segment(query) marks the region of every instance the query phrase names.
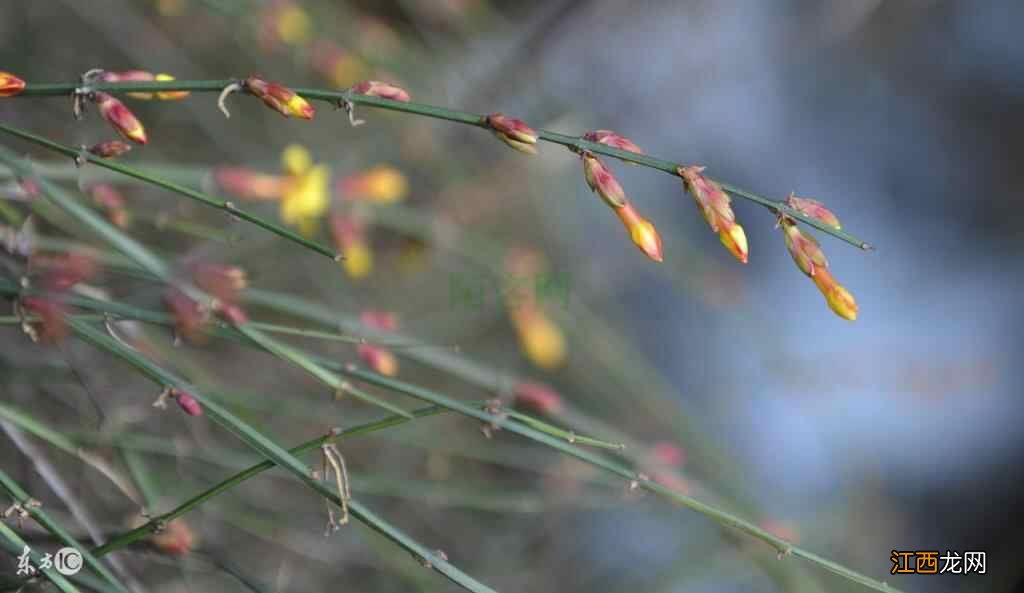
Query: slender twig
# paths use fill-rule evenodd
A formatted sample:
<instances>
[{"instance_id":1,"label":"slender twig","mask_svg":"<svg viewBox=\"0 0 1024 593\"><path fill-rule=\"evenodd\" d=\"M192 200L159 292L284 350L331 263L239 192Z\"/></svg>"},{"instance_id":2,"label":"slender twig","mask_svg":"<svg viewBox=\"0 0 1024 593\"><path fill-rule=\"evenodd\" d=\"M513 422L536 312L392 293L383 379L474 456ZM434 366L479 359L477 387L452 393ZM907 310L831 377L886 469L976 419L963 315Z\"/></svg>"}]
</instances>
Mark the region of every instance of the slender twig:
<instances>
[{"instance_id":1,"label":"slender twig","mask_svg":"<svg viewBox=\"0 0 1024 593\"><path fill-rule=\"evenodd\" d=\"M479 127L486 127L483 115L414 102L403 102L362 95L346 91L331 91L322 89L297 87L293 90L308 99L320 100L334 104L348 103L424 116ZM677 176L680 163L618 149L599 143L587 141L580 136L569 135L552 131L538 130L538 139L560 145L575 151L585 150L595 153L638 164ZM764 206L774 213L783 214L864 250L872 249L870 244L852 235L799 212L779 200L774 200L727 183L719 182L724 190L735 196ZM167 91L220 92L236 80L216 80L151 82L93 83L91 88L114 93L146 91ZM19 97L48 96L67 96L80 87L80 83L29 83Z\"/></svg>"}]
</instances>

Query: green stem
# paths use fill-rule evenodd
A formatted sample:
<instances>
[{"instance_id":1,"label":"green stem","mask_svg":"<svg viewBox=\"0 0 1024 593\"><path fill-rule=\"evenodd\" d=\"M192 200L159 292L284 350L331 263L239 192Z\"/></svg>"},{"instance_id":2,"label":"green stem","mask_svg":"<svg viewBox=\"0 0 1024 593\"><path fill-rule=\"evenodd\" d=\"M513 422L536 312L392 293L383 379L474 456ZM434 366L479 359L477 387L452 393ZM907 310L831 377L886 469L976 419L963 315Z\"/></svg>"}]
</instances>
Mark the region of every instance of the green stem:
<instances>
[{"instance_id":1,"label":"green stem","mask_svg":"<svg viewBox=\"0 0 1024 593\"><path fill-rule=\"evenodd\" d=\"M251 223L306 248L336 260L343 259L343 256L325 246L305 238L295 232L238 208L233 202L214 197L171 181L154 176L146 172L106 159L101 158L81 150L55 142L27 131L0 123L0 132L20 138L72 158L80 158L92 164L145 182L179 194L203 204L223 211L233 216Z\"/></svg>"},{"instance_id":2,"label":"green stem","mask_svg":"<svg viewBox=\"0 0 1024 593\"><path fill-rule=\"evenodd\" d=\"M319 100L335 104L346 101L352 104L424 116L479 127L486 127L483 115L414 102L402 102L356 94L349 91L331 91L313 88L295 87L294 91L306 98ZM538 130L538 139L548 142L561 145L575 151L584 150L641 165L677 176L680 163L617 149L606 145L585 140L581 137L544 130ZM719 182L723 189L734 196L756 203L775 213L781 213L864 250L874 249L870 244L844 231L837 229L793 209L781 201L771 199L727 183ZM236 80L222 80L102 83L91 83L88 88L115 93L122 93L142 91L170 91L219 92ZM67 96L82 85L71 83L26 84L19 97L46 96Z\"/></svg>"}]
</instances>

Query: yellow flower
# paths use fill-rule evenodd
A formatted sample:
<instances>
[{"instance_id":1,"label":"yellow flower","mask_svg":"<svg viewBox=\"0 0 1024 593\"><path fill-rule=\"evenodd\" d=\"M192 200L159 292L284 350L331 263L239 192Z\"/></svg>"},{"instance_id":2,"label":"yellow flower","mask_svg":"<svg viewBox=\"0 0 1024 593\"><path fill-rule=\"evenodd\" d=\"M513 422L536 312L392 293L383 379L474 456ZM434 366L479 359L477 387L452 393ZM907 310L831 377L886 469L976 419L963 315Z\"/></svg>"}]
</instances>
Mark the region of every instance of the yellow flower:
<instances>
[{"instance_id":1,"label":"yellow flower","mask_svg":"<svg viewBox=\"0 0 1024 593\"><path fill-rule=\"evenodd\" d=\"M409 192L409 184L407 179L401 171L386 165L378 165L366 171L354 174L339 180L337 186L341 194L347 198L362 199L377 203L387 204L403 200Z\"/></svg>"},{"instance_id":2,"label":"yellow flower","mask_svg":"<svg viewBox=\"0 0 1024 593\"><path fill-rule=\"evenodd\" d=\"M285 224L297 227L302 235L309 237L315 234L320 220L327 211L330 200L328 189L329 170L325 165L313 164L310 154L304 147L295 144L287 146L282 155L282 163L287 175L281 195L280 215Z\"/></svg>"},{"instance_id":3,"label":"yellow flower","mask_svg":"<svg viewBox=\"0 0 1024 593\"><path fill-rule=\"evenodd\" d=\"M310 17L302 7L295 4L288 4L281 9L276 16L277 32L281 40L287 44L297 46L304 44L308 39L310 35L311 21Z\"/></svg>"}]
</instances>

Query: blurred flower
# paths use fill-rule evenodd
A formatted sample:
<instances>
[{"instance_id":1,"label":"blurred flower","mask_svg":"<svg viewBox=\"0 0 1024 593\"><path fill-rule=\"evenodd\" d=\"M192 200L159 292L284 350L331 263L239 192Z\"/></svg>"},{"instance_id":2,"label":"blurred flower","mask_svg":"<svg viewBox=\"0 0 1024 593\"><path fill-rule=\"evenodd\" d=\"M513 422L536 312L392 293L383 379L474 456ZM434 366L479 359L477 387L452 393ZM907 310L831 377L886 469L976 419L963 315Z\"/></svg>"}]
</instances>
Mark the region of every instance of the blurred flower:
<instances>
[{"instance_id":1,"label":"blurred flower","mask_svg":"<svg viewBox=\"0 0 1024 593\"><path fill-rule=\"evenodd\" d=\"M172 396L181 409L189 416L202 416L202 408L199 402L195 397L188 393L177 389L172 390Z\"/></svg>"},{"instance_id":2,"label":"blurred flower","mask_svg":"<svg viewBox=\"0 0 1024 593\"><path fill-rule=\"evenodd\" d=\"M398 317L396 313L376 310L365 310L360 315L361 324L374 329L389 331L394 331L398 329Z\"/></svg>"},{"instance_id":3,"label":"blurred flower","mask_svg":"<svg viewBox=\"0 0 1024 593\"><path fill-rule=\"evenodd\" d=\"M89 190L90 195L93 201L106 215L108 220L114 225L122 229L128 226L130 219L130 214L127 208L125 208L125 200L120 192L114 186L104 183L93 185Z\"/></svg>"},{"instance_id":4,"label":"blurred flower","mask_svg":"<svg viewBox=\"0 0 1024 593\"><path fill-rule=\"evenodd\" d=\"M363 77L367 69L365 62L356 54L341 47L327 39L320 39L313 44L310 51L310 66L312 70L329 81L338 88L346 88L350 87Z\"/></svg>"},{"instance_id":5,"label":"blurred flower","mask_svg":"<svg viewBox=\"0 0 1024 593\"><path fill-rule=\"evenodd\" d=\"M627 202L623 207L613 209L629 232L631 239L638 248L652 260L659 263L663 261L662 241L660 236L651 222L643 218L636 212L631 203Z\"/></svg>"},{"instance_id":6,"label":"blurred flower","mask_svg":"<svg viewBox=\"0 0 1024 593\"><path fill-rule=\"evenodd\" d=\"M785 203L795 210L807 216L818 220L825 224L833 227L837 230L841 228L840 222L836 216L820 202L812 199L796 197L792 192L787 199Z\"/></svg>"},{"instance_id":7,"label":"blurred flower","mask_svg":"<svg viewBox=\"0 0 1024 593\"><path fill-rule=\"evenodd\" d=\"M330 201L328 189L329 169L323 164L314 165L310 153L303 147L295 143L286 147L282 155L282 163L287 176L282 186L280 212L282 220L287 224L298 227L301 234L308 237L314 235L320 220L326 212Z\"/></svg>"},{"instance_id":8,"label":"blurred flower","mask_svg":"<svg viewBox=\"0 0 1024 593\"><path fill-rule=\"evenodd\" d=\"M372 16L361 16L353 29L358 33L358 44L364 55L371 55L385 57L397 51L401 46L401 39L398 33L382 19Z\"/></svg>"},{"instance_id":9,"label":"blurred flower","mask_svg":"<svg viewBox=\"0 0 1024 593\"><path fill-rule=\"evenodd\" d=\"M196 546L198 538L190 527L183 519L179 517L165 524L161 530L153 534L149 539L157 550L164 554L172 556L185 556Z\"/></svg>"},{"instance_id":10,"label":"blurred flower","mask_svg":"<svg viewBox=\"0 0 1024 593\"><path fill-rule=\"evenodd\" d=\"M583 139L589 141L603 144L614 148L639 154L645 154L641 148L631 141L609 130L597 130L584 134Z\"/></svg>"},{"instance_id":11,"label":"blurred flower","mask_svg":"<svg viewBox=\"0 0 1024 593\"><path fill-rule=\"evenodd\" d=\"M99 264L93 255L79 251L72 251L45 258L38 255L32 258L32 267L38 271L40 277L37 283L44 290L57 293L66 291L74 286L95 276L99 270Z\"/></svg>"},{"instance_id":12,"label":"blurred flower","mask_svg":"<svg viewBox=\"0 0 1024 593\"><path fill-rule=\"evenodd\" d=\"M652 461L659 465L674 468L680 467L684 464L686 457L685 450L674 443L667 441L660 441L652 446L650 450Z\"/></svg>"},{"instance_id":13,"label":"blurred flower","mask_svg":"<svg viewBox=\"0 0 1024 593\"><path fill-rule=\"evenodd\" d=\"M394 377L398 372L398 361L392 352L381 347L369 344L359 344L357 351L358 355L363 362L371 369L375 372L385 376Z\"/></svg>"},{"instance_id":14,"label":"blurred flower","mask_svg":"<svg viewBox=\"0 0 1024 593\"><path fill-rule=\"evenodd\" d=\"M783 231L786 246L798 268L812 279L825 298L830 308L839 316L848 320L856 320L858 313L858 307L853 296L834 278L829 270L827 260L817 241L813 236L803 233L792 218L780 216L779 223Z\"/></svg>"},{"instance_id":15,"label":"blurred flower","mask_svg":"<svg viewBox=\"0 0 1024 593\"><path fill-rule=\"evenodd\" d=\"M132 112L120 101L109 94L97 91L92 95L103 118L111 124L117 132L127 139L144 146L148 141L146 133L142 125Z\"/></svg>"},{"instance_id":16,"label":"blurred flower","mask_svg":"<svg viewBox=\"0 0 1024 593\"><path fill-rule=\"evenodd\" d=\"M53 344L61 341L69 334L65 317L70 312L67 306L59 301L43 297L24 297L19 301L22 312L36 316L39 320L32 322L27 322L22 326L33 340L48 344Z\"/></svg>"},{"instance_id":17,"label":"blurred flower","mask_svg":"<svg viewBox=\"0 0 1024 593\"><path fill-rule=\"evenodd\" d=\"M799 532L796 524L790 521L786 521L775 519L766 519L759 522L758 526L775 536L783 539L790 543L795 544L799 542Z\"/></svg>"},{"instance_id":18,"label":"blurred flower","mask_svg":"<svg viewBox=\"0 0 1024 593\"><path fill-rule=\"evenodd\" d=\"M521 348L528 359L538 367L547 370L552 370L561 366L565 362L567 346L563 333L556 323L544 312L534 307L519 307L512 310L511 314L512 322L517 331Z\"/></svg>"},{"instance_id":19,"label":"blurred flower","mask_svg":"<svg viewBox=\"0 0 1024 593\"><path fill-rule=\"evenodd\" d=\"M266 174L243 167L216 167L213 172L213 177L218 186L232 195L243 199L256 200L275 200L280 199L284 181L281 177Z\"/></svg>"},{"instance_id":20,"label":"blurred flower","mask_svg":"<svg viewBox=\"0 0 1024 593\"><path fill-rule=\"evenodd\" d=\"M676 172L682 177L685 189L691 193L712 231L718 233L722 244L742 263L748 263L748 244L743 228L735 222L735 215L731 207L731 200L719 185L702 174L704 167L696 166L680 166Z\"/></svg>"},{"instance_id":21,"label":"blurred flower","mask_svg":"<svg viewBox=\"0 0 1024 593\"><path fill-rule=\"evenodd\" d=\"M207 338L203 330L209 320L208 312L196 301L177 288L171 288L164 294L163 303L175 320L175 330L177 334L193 344L203 344Z\"/></svg>"},{"instance_id":22,"label":"blurred flower","mask_svg":"<svg viewBox=\"0 0 1024 593\"><path fill-rule=\"evenodd\" d=\"M522 121L499 113L493 113L485 117L485 122L493 131L497 137L515 150L528 154L536 154L538 150L534 147L538 139L537 133Z\"/></svg>"},{"instance_id":23,"label":"blurred flower","mask_svg":"<svg viewBox=\"0 0 1024 593\"><path fill-rule=\"evenodd\" d=\"M44 343L57 343L69 335L65 318L72 310L61 300L62 295L77 284L93 277L99 272L99 266L94 256L85 252L73 251L49 257L34 254L30 261L30 268L34 268L34 282L45 293L21 298L19 304L22 312L36 316L39 320L23 322L23 328L34 341L38 340Z\"/></svg>"},{"instance_id":24,"label":"blurred flower","mask_svg":"<svg viewBox=\"0 0 1024 593\"><path fill-rule=\"evenodd\" d=\"M282 43L294 46L300 46L308 41L312 27L312 21L308 14L302 6L289 0L274 0L266 4L261 17L262 23L260 38L261 44L264 50L273 51Z\"/></svg>"},{"instance_id":25,"label":"blurred flower","mask_svg":"<svg viewBox=\"0 0 1024 593\"><path fill-rule=\"evenodd\" d=\"M525 382L517 384L513 391L514 404L526 408L543 415L556 415L563 411L564 405L561 397L554 389L547 385L529 382Z\"/></svg>"},{"instance_id":26,"label":"blurred flower","mask_svg":"<svg viewBox=\"0 0 1024 593\"><path fill-rule=\"evenodd\" d=\"M369 275L373 266L373 253L366 239L362 225L352 217L338 213L333 213L330 218L330 227L333 240L337 249L344 257L342 264L347 274L354 279L361 279Z\"/></svg>"},{"instance_id":27,"label":"blurred flower","mask_svg":"<svg viewBox=\"0 0 1024 593\"><path fill-rule=\"evenodd\" d=\"M0 97L8 97L16 95L20 93L24 90L26 84L23 80L8 72L0 71Z\"/></svg>"},{"instance_id":28,"label":"blurred flower","mask_svg":"<svg viewBox=\"0 0 1024 593\"><path fill-rule=\"evenodd\" d=\"M599 195L611 208L620 208L626 205L626 199L624 191L616 179L602 161L590 152L583 152L581 156L583 162L585 179L590 189Z\"/></svg>"},{"instance_id":29,"label":"blurred flower","mask_svg":"<svg viewBox=\"0 0 1024 593\"><path fill-rule=\"evenodd\" d=\"M194 265L192 271L192 279L200 289L226 304L237 303L240 299L241 291L248 287L247 275L245 271L238 266L201 262Z\"/></svg>"},{"instance_id":30,"label":"blurred flower","mask_svg":"<svg viewBox=\"0 0 1024 593\"><path fill-rule=\"evenodd\" d=\"M245 311L238 304L227 302L217 301L215 311L220 318L232 325L236 326L248 323L249 319Z\"/></svg>"},{"instance_id":31,"label":"blurred flower","mask_svg":"<svg viewBox=\"0 0 1024 593\"><path fill-rule=\"evenodd\" d=\"M407 179L401 171L386 165L378 165L368 170L343 177L336 182L336 189L342 196L367 200L378 203L391 203L403 200L408 193L409 187Z\"/></svg>"},{"instance_id":32,"label":"blurred flower","mask_svg":"<svg viewBox=\"0 0 1024 593\"><path fill-rule=\"evenodd\" d=\"M131 150L131 145L117 140L113 140L95 144L91 147L87 148L88 152L101 158L114 158L123 155Z\"/></svg>"},{"instance_id":33,"label":"blurred flower","mask_svg":"<svg viewBox=\"0 0 1024 593\"><path fill-rule=\"evenodd\" d=\"M314 118L315 108L303 98L290 89L279 84L267 81L257 76L251 76L242 83L246 91L261 99L267 106L287 117L295 117L310 120Z\"/></svg>"},{"instance_id":34,"label":"blurred flower","mask_svg":"<svg viewBox=\"0 0 1024 593\"><path fill-rule=\"evenodd\" d=\"M161 100L179 100L190 96L190 91L161 91L156 93L157 98ZM155 77L155 81L160 82L166 82L176 80L173 76L163 73L158 73Z\"/></svg>"},{"instance_id":35,"label":"blurred flower","mask_svg":"<svg viewBox=\"0 0 1024 593\"><path fill-rule=\"evenodd\" d=\"M410 96L408 92L397 86L389 83L369 80L358 83L350 89L352 93L367 96L372 96L402 102L410 102Z\"/></svg>"}]
</instances>

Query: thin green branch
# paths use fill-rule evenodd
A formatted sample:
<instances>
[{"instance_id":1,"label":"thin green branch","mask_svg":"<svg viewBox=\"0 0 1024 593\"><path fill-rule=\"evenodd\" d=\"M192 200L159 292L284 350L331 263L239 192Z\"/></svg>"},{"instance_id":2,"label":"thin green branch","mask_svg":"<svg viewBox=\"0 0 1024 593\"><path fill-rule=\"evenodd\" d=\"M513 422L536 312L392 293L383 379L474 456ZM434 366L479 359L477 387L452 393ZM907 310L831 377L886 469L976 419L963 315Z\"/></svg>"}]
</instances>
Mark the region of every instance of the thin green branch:
<instances>
[{"instance_id":1,"label":"thin green branch","mask_svg":"<svg viewBox=\"0 0 1024 593\"><path fill-rule=\"evenodd\" d=\"M72 158L80 158L95 165L139 180L184 196L208 206L221 210L240 219L247 221L299 245L338 261L344 259L342 255L314 241L309 240L295 232L240 209L233 202L215 197L148 173L107 159L100 158L79 149L57 143L27 131L0 123L0 132L22 139Z\"/></svg>"},{"instance_id":2,"label":"thin green branch","mask_svg":"<svg viewBox=\"0 0 1024 593\"><path fill-rule=\"evenodd\" d=\"M356 94L346 91L332 91L314 88L294 87L294 91L306 98L324 101L337 105L341 102L429 117L479 127L485 127L483 115L414 102L402 102ZM618 149L603 144L587 141L581 137L544 130L538 130L538 139L548 142L561 145L573 150L585 150L652 168L677 176L680 163ZM727 183L719 182L723 189L734 196L756 203L775 213L781 213L864 250L874 249L870 244L846 232L830 226L816 219L800 213L781 201L771 199ZM219 92L235 80L219 80L148 82L90 83L89 88L115 93L146 91L168 91ZM27 84L20 97L47 96L67 96L82 85L73 83Z\"/></svg>"},{"instance_id":3,"label":"thin green branch","mask_svg":"<svg viewBox=\"0 0 1024 593\"><path fill-rule=\"evenodd\" d=\"M81 553L86 564L101 577L121 593L127 593L128 589L84 546L73 537L55 521L12 479L0 468L0 485L15 501L23 510L45 529L56 537L67 546L73 547Z\"/></svg>"}]
</instances>

